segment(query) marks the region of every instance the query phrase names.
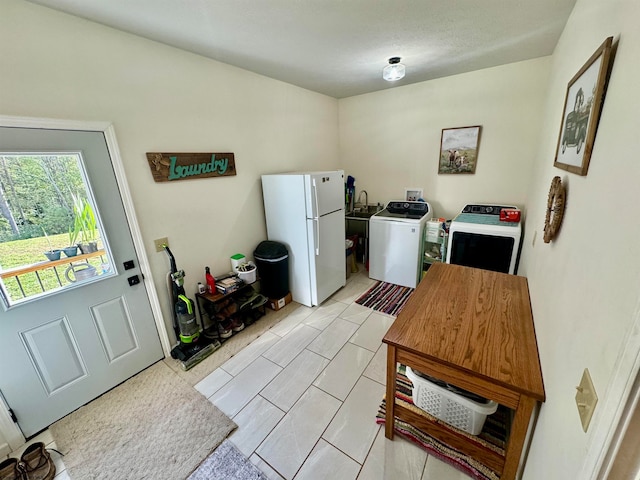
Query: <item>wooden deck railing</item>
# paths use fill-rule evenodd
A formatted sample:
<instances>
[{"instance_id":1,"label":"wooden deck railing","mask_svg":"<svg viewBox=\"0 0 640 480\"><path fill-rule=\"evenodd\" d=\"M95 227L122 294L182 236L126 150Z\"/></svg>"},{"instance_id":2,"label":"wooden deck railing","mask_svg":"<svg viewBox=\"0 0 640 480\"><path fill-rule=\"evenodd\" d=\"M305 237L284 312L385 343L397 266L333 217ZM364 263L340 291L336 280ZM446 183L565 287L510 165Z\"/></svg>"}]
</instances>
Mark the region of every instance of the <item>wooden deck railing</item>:
<instances>
[{"instance_id":1,"label":"wooden deck railing","mask_svg":"<svg viewBox=\"0 0 640 480\"><path fill-rule=\"evenodd\" d=\"M97 257L101 257L101 261L103 261L102 257L106 253L104 249L94 252L70 257L62 258L58 260L50 261L45 261L23 266L0 271L0 277L3 282L8 279L16 278L15 279L24 299L27 295L20 280L20 276L31 273L35 273L40 288L43 293L47 290L40 276L40 272L50 269L53 269L59 287L63 287L63 283L57 268L61 266L67 267L73 263L84 261L89 264L89 259Z\"/></svg>"}]
</instances>

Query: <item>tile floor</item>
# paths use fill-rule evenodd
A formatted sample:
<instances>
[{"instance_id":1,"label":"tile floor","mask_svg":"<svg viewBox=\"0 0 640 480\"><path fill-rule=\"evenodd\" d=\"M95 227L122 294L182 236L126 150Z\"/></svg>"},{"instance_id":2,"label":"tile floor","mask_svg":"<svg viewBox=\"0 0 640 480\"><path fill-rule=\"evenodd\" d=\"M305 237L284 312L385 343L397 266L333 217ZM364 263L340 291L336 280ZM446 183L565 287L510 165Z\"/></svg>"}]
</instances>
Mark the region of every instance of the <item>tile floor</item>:
<instances>
[{"instance_id":1,"label":"tile floor","mask_svg":"<svg viewBox=\"0 0 640 480\"><path fill-rule=\"evenodd\" d=\"M386 347L380 342L394 318L357 304L353 301L374 284L360 265L360 273L351 274L346 286L319 307L310 308L301 306L201 381L195 388L236 422L238 429L228 438L271 479L336 479L341 480L364 479L466 480L470 478L398 436L393 442L385 439L383 427L375 423L375 416L385 389ZM52 453L59 472L54 480L66 480L70 478L59 455ZM35 439L55 448L50 432L46 431Z\"/></svg>"}]
</instances>

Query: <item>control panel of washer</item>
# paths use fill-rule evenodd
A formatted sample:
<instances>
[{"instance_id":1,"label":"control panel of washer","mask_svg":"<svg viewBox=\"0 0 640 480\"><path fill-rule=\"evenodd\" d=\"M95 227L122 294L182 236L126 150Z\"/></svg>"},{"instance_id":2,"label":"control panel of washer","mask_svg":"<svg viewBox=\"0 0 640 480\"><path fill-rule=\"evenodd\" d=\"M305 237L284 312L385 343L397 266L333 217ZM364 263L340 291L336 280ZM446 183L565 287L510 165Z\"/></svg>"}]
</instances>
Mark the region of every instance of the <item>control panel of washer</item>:
<instances>
[{"instance_id":1,"label":"control panel of washer","mask_svg":"<svg viewBox=\"0 0 640 480\"><path fill-rule=\"evenodd\" d=\"M511 206L491 205L486 205L468 204L462 209L461 213L483 214L486 215L494 215L499 216L502 209L516 209L519 207Z\"/></svg>"},{"instance_id":2,"label":"control panel of washer","mask_svg":"<svg viewBox=\"0 0 640 480\"><path fill-rule=\"evenodd\" d=\"M429 212L429 208L428 203L424 202L410 201L392 201L387 204L387 210L392 213L405 213L413 215L423 215Z\"/></svg>"}]
</instances>

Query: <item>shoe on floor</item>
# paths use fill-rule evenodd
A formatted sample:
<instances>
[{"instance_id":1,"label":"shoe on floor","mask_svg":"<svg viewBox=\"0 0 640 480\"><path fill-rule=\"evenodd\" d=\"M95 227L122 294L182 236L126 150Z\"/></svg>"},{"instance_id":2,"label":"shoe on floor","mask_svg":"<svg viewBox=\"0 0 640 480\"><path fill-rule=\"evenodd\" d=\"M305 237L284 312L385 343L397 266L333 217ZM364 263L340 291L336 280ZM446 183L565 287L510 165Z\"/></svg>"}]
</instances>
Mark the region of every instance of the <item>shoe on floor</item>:
<instances>
[{"instance_id":1,"label":"shoe on floor","mask_svg":"<svg viewBox=\"0 0 640 480\"><path fill-rule=\"evenodd\" d=\"M26 479L31 480L53 480L56 471L54 463L42 442L37 442L27 447L27 448L22 455L20 464L23 464L26 475Z\"/></svg>"},{"instance_id":2,"label":"shoe on floor","mask_svg":"<svg viewBox=\"0 0 640 480\"><path fill-rule=\"evenodd\" d=\"M237 318L232 318L230 324L230 326L233 332L237 332L242 331L245 327L243 321Z\"/></svg>"},{"instance_id":3,"label":"shoe on floor","mask_svg":"<svg viewBox=\"0 0 640 480\"><path fill-rule=\"evenodd\" d=\"M231 322L228 320L219 320L218 323L218 330L220 337L220 338L225 339L230 337L233 333L231 326Z\"/></svg>"},{"instance_id":4,"label":"shoe on floor","mask_svg":"<svg viewBox=\"0 0 640 480\"><path fill-rule=\"evenodd\" d=\"M0 463L0 480L22 480L27 478L24 475L23 469L23 465L19 463L17 459L13 458L8 458Z\"/></svg>"}]
</instances>

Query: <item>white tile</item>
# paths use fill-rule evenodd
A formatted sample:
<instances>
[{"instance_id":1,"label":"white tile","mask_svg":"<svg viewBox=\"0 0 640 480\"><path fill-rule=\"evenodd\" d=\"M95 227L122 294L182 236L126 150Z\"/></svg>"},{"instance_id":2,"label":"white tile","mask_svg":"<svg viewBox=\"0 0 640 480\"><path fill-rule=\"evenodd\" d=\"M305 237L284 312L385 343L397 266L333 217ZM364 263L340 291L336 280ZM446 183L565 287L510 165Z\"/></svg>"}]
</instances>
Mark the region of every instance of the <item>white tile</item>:
<instances>
[{"instance_id":1,"label":"white tile","mask_svg":"<svg viewBox=\"0 0 640 480\"><path fill-rule=\"evenodd\" d=\"M385 392L384 386L370 379L361 377L356 384L323 435L324 439L360 463L363 463L380 427L376 422L376 415Z\"/></svg>"},{"instance_id":2,"label":"white tile","mask_svg":"<svg viewBox=\"0 0 640 480\"><path fill-rule=\"evenodd\" d=\"M355 303L352 303L349 307L340 314L340 318L345 319L357 324L362 325L369 316L374 310Z\"/></svg>"},{"instance_id":3,"label":"white tile","mask_svg":"<svg viewBox=\"0 0 640 480\"><path fill-rule=\"evenodd\" d=\"M324 330L329 324L347 308L347 306L341 302L337 302L330 300L326 300L322 305L318 306L312 314L303 320L304 324L311 326L320 330Z\"/></svg>"},{"instance_id":4,"label":"white tile","mask_svg":"<svg viewBox=\"0 0 640 480\"><path fill-rule=\"evenodd\" d=\"M285 318L272 327L269 331L281 337L283 337L291 331L313 312L314 308L301 305Z\"/></svg>"},{"instance_id":5,"label":"white tile","mask_svg":"<svg viewBox=\"0 0 640 480\"><path fill-rule=\"evenodd\" d=\"M224 363L221 368L232 376L236 376L259 356L267 350L278 341L280 337L270 332L266 332L257 338Z\"/></svg>"},{"instance_id":6,"label":"white tile","mask_svg":"<svg viewBox=\"0 0 640 480\"><path fill-rule=\"evenodd\" d=\"M63 456L57 453L58 448L55 441L46 445L47 450L48 449L55 466L56 470L56 474L55 478L58 479L60 475L67 471L63 461Z\"/></svg>"},{"instance_id":7,"label":"white tile","mask_svg":"<svg viewBox=\"0 0 640 480\"><path fill-rule=\"evenodd\" d=\"M386 385L387 351L388 349L386 344L381 344L373 358L365 370L363 375L383 385Z\"/></svg>"},{"instance_id":8,"label":"white tile","mask_svg":"<svg viewBox=\"0 0 640 480\"><path fill-rule=\"evenodd\" d=\"M427 459L422 478L422 480L469 480L468 476L455 468L431 455Z\"/></svg>"},{"instance_id":9,"label":"white tile","mask_svg":"<svg viewBox=\"0 0 640 480\"><path fill-rule=\"evenodd\" d=\"M367 287L363 284L356 281L348 282L346 286L336 292L331 298L332 300L347 304L350 304L360 297L363 293L367 291L369 287Z\"/></svg>"},{"instance_id":10,"label":"white tile","mask_svg":"<svg viewBox=\"0 0 640 480\"><path fill-rule=\"evenodd\" d=\"M358 325L349 321L337 317L324 331L310 343L307 349L317 353L331 360L355 332L358 328Z\"/></svg>"},{"instance_id":11,"label":"white tile","mask_svg":"<svg viewBox=\"0 0 640 480\"><path fill-rule=\"evenodd\" d=\"M243 409L233 418L238 427L229 438L244 455L250 456L258 446L272 430L286 413L284 412L262 397L258 395Z\"/></svg>"},{"instance_id":12,"label":"white tile","mask_svg":"<svg viewBox=\"0 0 640 480\"><path fill-rule=\"evenodd\" d=\"M394 321L393 317L381 314L377 312L373 312L353 336L349 341L350 342L375 352L377 351L381 344L382 339Z\"/></svg>"},{"instance_id":13,"label":"white tile","mask_svg":"<svg viewBox=\"0 0 640 480\"><path fill-rule=\"evenodd\" d=\"M71 478L66 470L60 472L59 473L57 472L54 478L54 480L71 480Z\"/></svg>"},{"instance_id":14,"label":"white tile","mask_svg":"<svg viewBox=\"0 0 640 480\"><path fill-rule=\"evenodd\" d=\"M360 465L352 459L328 443L321 439L315 447L295 477L296 480L324 480L328 479L355 480L360 469Z\"/></svg>"},{"instance_id":15,"label":"white tile","mask_svg":"<svg viewBox=\"0 0 640 480\"><path fill-rule=\"evenodd\" d=\"M194 388L207 398L208 398L221 388L233 378L230 374L220 368L218 368L194 386L196 387Z\"/></svg>"},{"instance_id":16,"label":"white tile","mask_svg":"<svg viewBox=\"0 0 640 480\"><path fill-rule=\"evenodd\" d=\"M360 480L394 480L398 479L415 480L420 480L428 456L425 450L395 434L393 441L386 439L384 433L384 429L382 425L358 478ZM436 475L423 478L427 480L449 480L446 476Z\"/></svg>"},{"instance_id":17,"label":"white tile","mask_svg":"<svg viewBox=\"0 0 640 480\"><path fill-rule=\"evenodd\" d=\"M253 465L254 464L261 471L262 471L269 480L284 480L282 476L281 476L272 468L261 458L256 454L254 454L249 457L249 459Z\"/></svg>"},{"instance_id":18,"label":"white tile","mask_svg":"<svg viewBox=\"0 0 640 480\"><path fill-rule=\"evenodd\" d=\"M260 456L280 474L288 480L292 479L314 446L342 403L315 387L311 387L285 416L255 452Z\"/></svg>"},{"instance_id":19,"label":"white tile","mask_svg":"<svg viewBox=\"0 0 640 480\"><path fill-rule=\"evenodd\" d=\"M297 326L290 332L282 338L262 355L266 358L283 367L287 366L300 352L320 334L320 330L302 324Z\"/></svg>"},{"instance_id":20,"label":"white tile","mask_svg":"<svg viewBox=\"0 0 640 480\"><path fill-rule=\"evenodd\" d=\"M329 360L321 356L307 350L303 350L274 380L261 391L261 395L267 399L282 410L287 411L291 408L328 364Z\"/></svg>"},{"instance_id":21,"label":"white tile","mask_svg":"<svg viewBox=\"0 0 640 480\"><path fill-rule=\"evenodd\" d=\"M341 400L345 399L368 364L373 357L375 353L348 342L334 358L320 375L314 383L314 385Z\"/></svg>"},{"instance_id":22,"label":"white tile","mask_svg":"<svg viewBox=\"0 0 640 480\"><path fill-rule=\"evenodd\" d=\"M264 358L259 357L248 367L232 380L214 394L209 400L227 415L232 418L235 415L257 395L282 369L277 365Z\"/></svg>"}]
</instances>

